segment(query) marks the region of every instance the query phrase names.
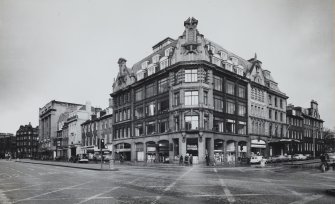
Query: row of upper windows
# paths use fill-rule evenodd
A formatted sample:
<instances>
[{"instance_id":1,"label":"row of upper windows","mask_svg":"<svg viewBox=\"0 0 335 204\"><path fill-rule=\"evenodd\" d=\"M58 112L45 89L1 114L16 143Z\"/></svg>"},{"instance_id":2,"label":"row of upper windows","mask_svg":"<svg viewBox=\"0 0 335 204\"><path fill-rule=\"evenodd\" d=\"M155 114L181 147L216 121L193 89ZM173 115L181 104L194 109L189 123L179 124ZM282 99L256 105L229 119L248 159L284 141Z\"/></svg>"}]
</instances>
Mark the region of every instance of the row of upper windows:
<instances>
[{"instance_id":1,"label":"row of upper windows","mask_svg":"<svg viewBox=\"0 0 335 204\"><path fill-rule=\"evenodd\" d=\"M278 112L276 111L271 110L273 109L269 109L269 119L273 120L271 119L275 118L274 119L274 120L279 121L278 114ZM280 121L283 122L284 116L283 118L284 115L281 111L280 114ZM273 116L273 111L274 113L274 117Z\"/></svg>"},{"instance_id":2,"label":"row of upper windows","mask_svg":"<svg viewBox=\"0 0 335 204\"><path fill-rule=\"evenodd\" d=\"M173 49L174 48L170 47L165 50L165 56L162 57L158 54L154 55L152 58L152 62L153 63L149 64L149 61L146 61L142 62L141 66L141 70L140 70L136 73L138 81L157 72L158 71L164 69L169 66L169 56L171 52L172 54ZM158 61L159 63L159 68L157 65Z\"/></svg>"},{"instance_id":3,"label":"row of upper windows","mask_svg":"<svg viewBox=\"0 0 335 204\"><path fill-rule=\"evenodd\" d=\"M264 101L265 92L256 88L252 88L251 91L251 99L256 100L261 102L265 102Z\"/></svg>"},{"instance_id":4,"label":"row of upper windows","mask_svg":"<svg viewBox=\"0 0 335 204\"><path fill-rule=\"evenodd\" d=\"M301 120L299 120L295 118L287 117L287 123L291 125L296 126L302 127L303 125L303 121Z\"/></svg>"},{"instance_id":5,"label":"row of upper windows","mask_svg":"<svg viewBox=\"0 0 335 204\"><path fill-rule=\"evenodd\" d=\"M274 106L277 107L278 107L278 98L274 96L273 98L271 95L268 95L268 102L270 106L272 106L274 102ZM279 107L283 109L285 105L283 99L280 98L279 101Z\"/></svg>"},{"instance_id":6,"label":"row of upper windows","mask_svg":"<svg viewBox=\"0 0 335 204\"><path fill-rule=\"evenodd\" d=\"M219 91L223 91L223 85L224 87L223 78L218 76L214 75L214 80L213 78L214 84L214 89ZM225 86L225 93L232 94L230 95L235 95L235 86L234 82L227 80L226 79ZM246 98L246 88L240 85L237 85L237 93L238 97L242 98Z\"/></svg>"},{"instance_id":7,"label":"row of upper windows","mask_svg":"<svg viewBox=\"0 0 335 204\"><path fill-rule=\"evenodd\" d=\"M157 95L156 82L154 82L145 86L145 93L143 87L136 90L135 91L135 101L139 101L144 99L145 98L149 98L153 96ZM168 91L169 87L168 82L168 78L164 78L158 81L158 94L160 94Z\"/></svg>"}]
</instances>

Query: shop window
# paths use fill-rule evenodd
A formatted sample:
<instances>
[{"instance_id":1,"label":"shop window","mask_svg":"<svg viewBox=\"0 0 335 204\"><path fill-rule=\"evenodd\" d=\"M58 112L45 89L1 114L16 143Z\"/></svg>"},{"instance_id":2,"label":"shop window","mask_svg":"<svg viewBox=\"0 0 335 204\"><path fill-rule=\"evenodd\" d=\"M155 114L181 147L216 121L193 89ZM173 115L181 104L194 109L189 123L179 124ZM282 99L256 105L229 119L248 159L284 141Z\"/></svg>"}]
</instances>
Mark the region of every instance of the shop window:
<instances>
[{"instance_id":1,"label":"shop window","mask_svg":"<svg viewBox=\"0 0 335 204\"><path fill-rule=\"evenodd\" d=\"M158 91L159 93L163 93L168 91L168 80L169 79L165 78L158 81Z\"/></svg>"},{"instance_id":2,"label":"shop window","mask_svg":"<svg viewBox=\"0 0 335 204\"><path fill-rule=\"evenodd\" d=\"M135 136L139 136L143 135L143 124L141 123L139 123L135 125Z\"/></svg>"},{"instance_id":3,"label":"shop window","mask_svg":"<svg viewBox=\"0 0 335 204\"><path fill-rule=\"evenodd\" d=\"M234 83L230 81L226 81L226 93L233 95L234 95L235 91L234 93Z\"/></svg>"},{"instance_id":4,"label":"shop window","mask_svg":"<svg viewBox=\"0 0 335 204\"><path fill-rule=\"evenodd\" d=\"M227 100L226 103L226 113L231 114L235 114L235 105L234 101L230 100Z\"/></svg>"},{"instance_id":5,"label":"shop window","mask_svg":"<svg viewBox=\"0 0 335 204\"><path fill-rule=\"evenodd\" d=\"M157 133L155 131L155 123L156 125L155 121L149 121L151 122L147 122L146 125L146 134L149 135Z\"/></svg>"},{"instance_id":6,"label":"shop window","mask_svg":"<svg viewBox=\"0 0 335 204\"><path fill-rule=\"evenodd\" d=\"M204 91L204 105L208 105L208 91Z\"/></svg>"},{"instance_id":7,"label":"shop window","mask_svg":"<svg viewBox=\"0 0 335 204\"><path fill-rule=\"evenodd\" d=\"M246 122L243 122L239 121L238 124L238 134L246 135Z\"/></svg>"},{"instance_id":8,"label":"shop window","mask_svg":"<svg viewBox=\"0 0 335 204\"><path fill-rule=\"evenodd\" d=\"M198 70L196 69L187 69L189 70L185 70L185 82L197 82L198 80Z\"/></svg>"},{"instance_id":9,"label":"shop window","mask_svg":"<svg viewBox=\"0 0 335 204\"><path fill-rule=\"evenodd\" d=\"M156 105L154 101L151 102L147 104L146 105L146 114L147 116L151 116L155 115L156 111L156 107L155 107Z\"/></svg>"},{"instance_id":10,"label":"shop window","mask_svg":"<svg viewBox=\"0 0 335 204\"><path fill-rule=\"evenodd\" d=\"M239 103L238 106L238 115L241 116L245 116L246 114L246 105L241 103Z\"/></svg>"},{"instance_id":11,"label":"shop window","mask_svg":"<svg viewBox=\"0 0 335 204\"><path fill-rule=\"evenodd\" d=\"M185 116L185 129L188 130L198 130L199 128L199 116Z\"/></svg>"},{"instance_id":12,"label":"shop window","mask_svg":"<svg viewBox=\"0 0 335 204\"><path fill-rule=\"evenodd\" d=\"M174 95L174 105L176 106L180 105L180 93L179 92L175 92Z\"/></svg>"},{"instance_id":13,"label":"shop window","mask_svg":"<svg viewBox=\"0 0 335 204\"><path fill-rule=\"evenodd\" d=\"M185 91L185 105L198 105L198 91Z\"/></svg>"},{"instance_id":14,"label":"shop window","mask_svg":"<svg viewBox=\"0 0 335 204\"><path fill-rule=\"evenodd\" d=\"M227 119L226 122L226 132L229 133L235 133L235 121L233 120Z\"/></svg>"},{"instance_id":15,"label":"shop window","mask_svg":"<svg viewBox=\"0 0 335 204\"><path fill-rule=\"evenodd\" d=\"M164 120L160 120L159 123L159 131L160 133L164 133L168 131L169 127L168 126L168 119L162 119Z\"/></svg>"},{"instance_id":16,"label":"shop window","mask_svg":"<svg viewBox=\"0 0 335 204\"><path fill-rule=\"evenodd\" d=\"M144 88L140 88L136 90L135 93L135 100L138 101L143 100L143 94L144 96L143 89Z\"/></svg>"},{"instance_id":17,"label":"shop window","mask_svg":"<svg viewBox=\"0 0 335 204\"><path fill-rule=\"evenodd\" d=\"M155 83L152 83L146 86L146 98L152 97L152 96L156 95L156 88Z\"/></svg>"},{"instance_id":18,"label":"shop window","mask_svg":"<svg viewBox=\"0 0 335 204\"><path fill-rule=\"evenodd\" d=\"M222 88L223 81L222 77L216 76L214 74L214 89L220 91L224 90Z\"/></svg>"},{"instance_id":19,"label":"shop window","mask_svg":"<svg viewBox=\"0 0 335 204\"><path fill-rule=\"evenodd\" d=\"M158 113L165 113L169 111L169 99L168 99L158 102Z\"/></svg>"},{"instance_id":20,"label":"shop window","mask_svg":"<svg viewBox=\"0 0 335 204\"><path fill-rule=\"evenodd\" d=\"M214 120L214 126L213 124L214 128L214 131L220 132L224 132L224 120L223 118L219 118L215 117Z\"/></svg>"},{"instance_id":21,"label":"shop window","mask_svg":"<svg viewBox=\"0 0 335 204\"><path fill-rule=\"evenodd\" d=\"M141 105L142 106L137 106L135 109L135 118L138 119L145 117L144 116L143 106Z\"/></svg>"},{"instance_id":22,"label":"shop window","mask_svg":"<svg viewBox=\"0 0 335 204\"><path fill-rule=\"evenodd\" d=\"M214 96L214 110L222 112L223 110L223 100L221 96Z\"/></svg>"}]
</instances>

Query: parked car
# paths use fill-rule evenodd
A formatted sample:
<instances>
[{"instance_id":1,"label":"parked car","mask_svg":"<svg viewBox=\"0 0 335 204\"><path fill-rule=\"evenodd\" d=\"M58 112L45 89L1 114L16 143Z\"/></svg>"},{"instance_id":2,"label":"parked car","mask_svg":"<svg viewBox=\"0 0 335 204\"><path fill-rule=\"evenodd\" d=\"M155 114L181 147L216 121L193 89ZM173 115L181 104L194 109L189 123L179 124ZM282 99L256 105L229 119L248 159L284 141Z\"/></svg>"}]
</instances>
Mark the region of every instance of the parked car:
<instances>
[{"instance_id":1,"label":"parked car","mask_svg":"<svg viewBox=\"0 0 335 204\"><path fill-rule=\"evenodd\" d=\"M86 158L82 158L77 161L80 163L88 163L89 160Z\"/></svg>"},{"instance_id":2,"label":"parked car","mask_svg":"<svg viewBox=\"0 0 335 204\"><path fill-rule=\"evenodd\" d=\"M329 160L335 160L335 152L329 152L331 153L327 153L329 158Z\"/></svg>"},{"instance_id":3,"label":"parked car","mask_svg":"<svg viewBox=\"0 0 335 204\"><path fill-rule=\"evenodd\" d=\"M305 155L301 154L295 154L294 156L293 154L293 159L296 160L306 160L307 158Z\"/></svg>"},{"instance_id":4,"label":"parked car","mask_svg":"<svg viewBox=\"0 0 335 204\"><path fill-rule=\"evenodd\" d=\"M262 159L263 159L267 160L262 156L252 156L250 160L250 164L255 164L260 163Z\"/></svg>"},{"instance_id":5,"label":"parked car","mask_svg":"<svg viewBox=\"0 0 335 204\"><path fill-rule=\"evenodd\" d=\"M269 161L273 163L280 162L289 161L289 157L287 156L282 155L279 155L271 157Z\"/></svg>"},{"instance_id":6,"label":"parked car","mask_svg":"<svg viewBox=\"0 0 335 204\"><path fill-rule=\"evenodd\" d=\"M313 159L313 156L310 154L305 154L306 158L307 156L308 161L309 159Z\"/></svg>"}]
</instances>

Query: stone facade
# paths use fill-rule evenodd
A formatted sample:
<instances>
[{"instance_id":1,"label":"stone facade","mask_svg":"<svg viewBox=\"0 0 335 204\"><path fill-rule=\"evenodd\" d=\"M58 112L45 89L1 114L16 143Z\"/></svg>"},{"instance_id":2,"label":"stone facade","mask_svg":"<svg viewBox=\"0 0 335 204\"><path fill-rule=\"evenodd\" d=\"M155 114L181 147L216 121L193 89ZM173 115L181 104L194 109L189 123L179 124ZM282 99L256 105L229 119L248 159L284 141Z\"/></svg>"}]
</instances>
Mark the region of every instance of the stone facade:
<instances>
[{"instance_id":1,"label":"stone facade","mask_svg":"<svg viewBox=\"0 0 335 204\"><path fill-rule=\"evenodd\" d=\"M122 84L118 77L113 86L113 133L113 150L116 159L121 158L131 161L158 162L177 162L180 155L192 154L195 163L204 161L207 154L214 162L232 162L244 160L250 152L250 142L247 134L248 106L247 89L248 81L246 74L252 64L205 38L197 29L198 20L190 18L184 22L185 32L176 40L167 38L154 46L154 52L149 56L134 65L127 73L130 77L134 75L136 80L132 83ZM121 58L119 64L126 61Z\"/></svg>"},{"instance_id":2,"label":"stone facade","mask_svg":"<svg viewBox=\"0 0 335 204\"><path fill-rule=\"evenodd\" d=\"M57 131L57 127L59 118L61 114L70 110L74 110L78 107L80 107L83 105L73 103L63 102L53 100L48 103L43 107L39 109L39 152L41 157L47 159L52 159L56 158Z\"/></svg>"},{"instance_id":3,"label":"stone facade","mask_svg":"<svg viewBox=\"0 0 335 204\"><path fill-rule=\"evenodd\" d=\"M37 157L38 147L38 127L32 127L30 123L27 125L21 125L19 129L16 133L16 134L17 154L18 158L35 158Z\"/></svg>"},{"instance_id":4,"label":"stone facade","mask_svg":"<svg viewBox=\"0 0 335 204\"><path fill-rule=\"evenodd\" d=\"M249 125L249 132L251 144L251 150L253 154L259 154L267 157L277 155L283 154L284 148L280 141L282 139L287 137L286 112L286 101L288 97L284 93L279 90L277 81L275 82L269 71L262 68L262 62L257 59L257 55L255 53L255 57L249 60L252 66L247 75L251 82L248 85L249 113L249 117L248 121Z\"/></svg>"}]
</instances>

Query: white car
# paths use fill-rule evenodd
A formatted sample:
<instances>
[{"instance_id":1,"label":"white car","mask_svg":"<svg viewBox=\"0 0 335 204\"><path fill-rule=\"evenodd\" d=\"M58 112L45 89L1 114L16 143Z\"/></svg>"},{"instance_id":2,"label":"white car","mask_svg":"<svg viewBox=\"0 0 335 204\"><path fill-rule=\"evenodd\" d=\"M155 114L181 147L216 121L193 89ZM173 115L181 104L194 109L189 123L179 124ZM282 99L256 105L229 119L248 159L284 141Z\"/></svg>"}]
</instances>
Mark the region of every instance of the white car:
<instances>
[{"instance_id":1,"label":"white car","mask_svg":"<svg viewBox=\"0 0 335 204\"><path fill-rule=\"evenodd\" d=\"M250 160L251 165L252 164L256 164L262 162L260 161L264 159L267 160L262 156L252 156Z\"/></svg>"},{"instance_id":2,"label":"white car","mask_svg":"<svg viewBox=\"0 0 335 204\"><path fill-rule=\"evenodd\" d=\"M306 160L307 158L308 157L302 154L295 154L294 156L293 154L293 159L298 160Z\"/></svg>"}]
</instances>

